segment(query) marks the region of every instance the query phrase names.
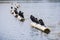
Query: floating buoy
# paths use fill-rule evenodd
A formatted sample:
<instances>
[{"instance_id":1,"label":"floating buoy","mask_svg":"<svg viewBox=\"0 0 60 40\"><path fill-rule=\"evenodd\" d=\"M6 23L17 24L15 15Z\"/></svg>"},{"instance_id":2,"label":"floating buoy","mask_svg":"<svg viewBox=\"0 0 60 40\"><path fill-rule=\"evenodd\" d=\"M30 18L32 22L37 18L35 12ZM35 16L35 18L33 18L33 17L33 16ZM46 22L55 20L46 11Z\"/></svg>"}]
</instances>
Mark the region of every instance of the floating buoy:
<instances>
[{"instance_id":1,"label":"floating buoy","mask_svg":"<svg viewBox=\"0 0 60 40\"><path fill-rule=\"evenodd\" d=\"M41 25L34 22L32 22L31 25L33 27L39 30L40 30L45 33L48 34L50 33L50 30L46 27Z\"/></svg>"}]
</instances>

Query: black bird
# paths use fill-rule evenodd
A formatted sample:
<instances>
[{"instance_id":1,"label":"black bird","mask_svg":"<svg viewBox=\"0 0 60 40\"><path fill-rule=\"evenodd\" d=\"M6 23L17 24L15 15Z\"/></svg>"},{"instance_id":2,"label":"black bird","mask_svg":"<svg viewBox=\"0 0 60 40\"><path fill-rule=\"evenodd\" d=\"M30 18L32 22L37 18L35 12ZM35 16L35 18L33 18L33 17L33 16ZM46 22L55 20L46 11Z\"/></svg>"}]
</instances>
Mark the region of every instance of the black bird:
<instances>
[{"instance_id":1,"label":"black bird","mask_svg":"<svg viewBox=\"0 0 60 40\"><path fill-rule=\"evenodd\" d=\"M30 17L30 19L34 22L35 22L35 18L32 14Z\"/></svg>"},{"instance_id":2,"label":"black bird","mask_svg":"<svg viewBox=\"0 0 60 40\"><path fill-rule=\"evenodd\" d=\"M31 14L30 18L33 22L38 23L39 23L37 19L38 18L36 18L32 15Z\"/></svg>"},{"instance_id":3,"label":"black bird","mask_svg":"<svg viewBox=\"0 0 60 40\"><path fill-rule=\"evenodd\" d=\"M10 8L13 9L13 7Z\"/></svg>"},{"instance_id":4,"label":"black bird","mask_svg":"<svg viewBox=\"0 0 60 40\"><path fill-rule=\"evenodd\" d=\"M16 7L14 11L16 13L14 14L18 14L17 8Z\"/></svg>"},{"instance_id":5,"label":"black bird","mask_svg":"<svg viewBox=\"0 0 60 40\"><path fill-rule=\"evenodd\" d=\"M40 25L46 26L45 25L42 19L39 19L39 21Z\"/></svg>"},{"instance_id":6,"label":"black bird","mask_svg":"<svg viewBox=\"0 0 60 40\"><path fill-rule=\"evenodd\" d=\"M19 16L20 16L24 18L23 12L19 11Z\"/></svg>"}]
</instances>

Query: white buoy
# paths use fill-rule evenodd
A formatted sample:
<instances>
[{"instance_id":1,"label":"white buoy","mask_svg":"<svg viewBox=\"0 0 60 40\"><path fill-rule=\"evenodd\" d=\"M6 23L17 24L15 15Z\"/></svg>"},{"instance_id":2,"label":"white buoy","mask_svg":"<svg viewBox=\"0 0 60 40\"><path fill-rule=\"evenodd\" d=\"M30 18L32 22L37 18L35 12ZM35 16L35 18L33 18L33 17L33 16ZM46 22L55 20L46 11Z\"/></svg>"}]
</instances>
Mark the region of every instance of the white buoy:
<instances>
[{"instance_id":1,"label":"white buoy","mask_svg":"<svg viewBox=\"0 0 60 40\"><path fill-rule=\"evenodd\" d=\"M37 24L33 22L32 21L31 26L40 30L43 32L48 33L46 34L50 33L50 30L46 27L39 25L41 24Z\"/></svg>"}]
</instances>

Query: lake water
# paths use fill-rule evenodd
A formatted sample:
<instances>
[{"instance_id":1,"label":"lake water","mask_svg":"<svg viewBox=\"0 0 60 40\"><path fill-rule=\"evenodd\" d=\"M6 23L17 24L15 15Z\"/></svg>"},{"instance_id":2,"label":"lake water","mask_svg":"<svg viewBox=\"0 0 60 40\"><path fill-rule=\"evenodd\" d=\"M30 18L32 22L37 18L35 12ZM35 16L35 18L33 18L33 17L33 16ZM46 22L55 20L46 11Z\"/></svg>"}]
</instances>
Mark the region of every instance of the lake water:
<instances>
[{"instance_id":1,"label":"lake water","mask_svg":"<svg viewBox=\"0 0 60 40\"><path fill-rule=\"evenodd\" d=\"M18 9L24 12L24 16L26 20L23 22L20 21L13 16L10 12L11 8L10 10L11 4L9 3L4 3L6 4L3 3L1 4L0 5L0 40L60 40L60 3L18 3L22 6ZM44 22L46 26L47 27L52 31L48 34L46 34L42 32L41 31L31 27L30 23L32 22L30 19L30 15L33 15L39 19L43 19Z\"/></svg>"}]
</instances>

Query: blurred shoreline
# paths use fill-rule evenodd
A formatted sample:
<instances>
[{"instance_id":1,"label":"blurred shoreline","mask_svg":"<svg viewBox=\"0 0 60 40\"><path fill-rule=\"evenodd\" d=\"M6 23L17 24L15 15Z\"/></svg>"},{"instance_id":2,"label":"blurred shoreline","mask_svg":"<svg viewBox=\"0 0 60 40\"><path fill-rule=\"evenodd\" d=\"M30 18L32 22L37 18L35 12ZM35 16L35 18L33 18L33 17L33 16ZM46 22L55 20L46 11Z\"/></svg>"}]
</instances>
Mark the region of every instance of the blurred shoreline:
<instances>
[{"instance_id":1,"label":"blurred shoreline","mask_svg":"<svg viewBox=\"0 0 60 40\"><path fill-rule=\"evenodd\" d=\"M60 3L60 1L58 0L9 0L11 1L7 0L0 0L0 3L15 3L13 2L22 3Z\"/></svg>"}]
</instances>

